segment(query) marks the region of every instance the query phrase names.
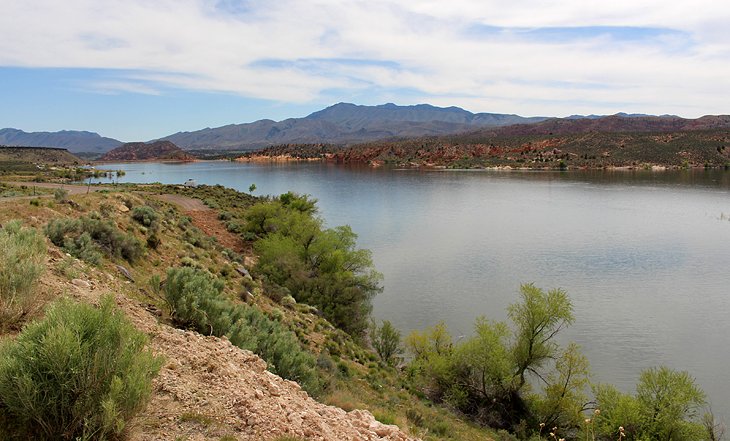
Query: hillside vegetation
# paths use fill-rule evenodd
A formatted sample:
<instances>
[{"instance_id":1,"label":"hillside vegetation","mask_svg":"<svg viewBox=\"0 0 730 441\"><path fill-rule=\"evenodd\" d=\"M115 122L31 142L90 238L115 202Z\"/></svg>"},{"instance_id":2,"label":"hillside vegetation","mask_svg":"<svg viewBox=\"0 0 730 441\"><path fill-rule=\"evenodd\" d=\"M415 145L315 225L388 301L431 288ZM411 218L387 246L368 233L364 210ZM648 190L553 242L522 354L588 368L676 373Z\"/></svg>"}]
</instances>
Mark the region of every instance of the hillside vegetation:
<instances>
[{"instance_id":1,"label":"hillside vegetation","mask_svg":"<svg viewBox=\"0 0 730 441\"><path fill-rule=\"evenodd\" d=\"M638 381L636 395L622 393L609 385L590 385L588 363L576 345L557 345L555 336L574 320L570 298L563 290L524 285L509 310L510 324L479 318L470 337L454 340L443 325L409 335L403 340L391 323L370 321L370 302L381 286L368 251L355 248L355 234L347 227L325 228L312 197L288 193L272 198L258 198L219 186L182 187L121 185L94 193L0 201L0 239L8 252L1 294L6 305L30 304L3 318L0 366L0 433L8 439L81 439L340 440L344 439L405 440L628 439L717 440L718 431L702 393L689 374L661 367L647 369ZM194 207L182 214L176 203Z\"/></svg>"},{"instance_id":2,"label":"hillside vegetation","mask_svg":"<svg viewBox=\"0 0 730 441\"><path fill-rule=\"evenodd\" d=\"M240 159L287 156L298 159L320 159L344 163L362 163L374 165L390 164L408 167L479 168L494 167L566 169L571 168L611 168L618 167L649 168L653 166L679 168L684 167L724 167L730 164L730 118L723 116L704 117L696 120L662 117L625 117L614 116L595 119L553 119L529 125L524 124L457 135L409 139L367 143L343 148L330 145L280 145L246 155Z\"/></svg>"},{"instance_id":3,"label":"hillside vegetation","mask_svg":"<svg viewBox=\"0 0 730 441\"><path fill-rule=\"evenodd\" d=\"M99 161L134 161L157 160L165 160L188 161L196 159L191 155L186 153L173 143L168 141L156 141L151 143L137 142L126 143L109 151L99 158Z\"/></svg>"},{"instance_id":4,"label":"hillside vegetation","mask_svg":"<svg viewBox=\"0 0 730 441\"><path fill-rule=\"evenodd\" d=\"M68 152L68 150L60 148L18 147L0 146L0 173L4 174L15 173L30 173L37 172L39 169L52 166L72 166L82 164L82 160Z\"/></svg>"}]
</instances>

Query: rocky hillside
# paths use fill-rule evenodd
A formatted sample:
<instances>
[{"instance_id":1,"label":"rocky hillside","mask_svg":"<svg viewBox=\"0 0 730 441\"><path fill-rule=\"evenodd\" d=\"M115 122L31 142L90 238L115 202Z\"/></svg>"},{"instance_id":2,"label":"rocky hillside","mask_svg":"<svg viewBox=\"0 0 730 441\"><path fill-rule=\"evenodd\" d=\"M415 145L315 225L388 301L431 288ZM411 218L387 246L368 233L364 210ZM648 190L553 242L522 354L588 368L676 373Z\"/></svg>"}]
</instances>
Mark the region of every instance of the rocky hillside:
<instances>
[{"instance_id":1,"label":"rocky hillside","mask_svg":"<svg viewBox=\"0 0 730 441\"><path fill-rule=\"evenodd\" d=\"M394 425L380 423L369 411L352 409L345 410L316 401L296 383L282 378L268 371L266 362L253 353L235 346L225 337L205 336L193 331L173 327L160 298L156 297L149 281L154 274L164 276L167 266L191 265L215 272L232 290L225 295L235 295L235 290L252 282L243 265L250 266L249 258L242 264L229 260L237 253L218 244L225 244L243 252L244 243L234 234L214 240L205 234L214 223L223 228L217 214L198 200L183 196L167 197L128 192L87 194L72 191L69 199L60 204L45 196L32 204L12 198L0 199L0 225L6 225L10 219L24 219L24 225L40 231L51 221L89 216L102 216L114 235L130 233L125 246L138 241L133 236L149 237L154 229L158 241L145 249L144 259L129 260L108 255L94 264L72 257L65 248L58 248L48 241L43 273L37 282L38 299L32 314L21 318L28 321L41 318L43 307L62 297L70 297L77 302L99 304L102 297L111 293L116 303L135 327L149 336L149 349L165 360L162 368L153 381L151 400L132 422L125 435L131 441L174 440L242 440L300 441L380 440L403 441L417 440ZM300 313L272 305L269 299L254 288L257 294L249 306L277 317L283 324L295 319L320 329L332 327L303 305ZM246 195L236 195L235 204L245 203ZM15 333L4 334L0 327L0 339L13 338ZM186 207L188 217L177 211L177 206ZM139 226L150 219L149 229ZM152 216L142 220L139 212ZM241 272L232 270L231 264L237 265ZM322 339L309 335L313 342ZM202 230L191 224L191 218Z\"/></svg>"},{"instance_id":2,"label":"rocky hillside","mask_svg":"<svg viewBox=\"0 0 730 441\"><path fill-rule=\"evenodd\" d=\"M65 130L56 132L25 132L21 130L10 128L0 129L0 145L15 146L48 147L64 148L75 153L83 152L102 153L106 152L122 144L122 142L111 138L103 137L96 133L84 131Z\"/></svg>"},{"instance_id":3,"label":"rocky hillside","mask_svg":"<svg viewBox=\"0 0 730 441\"><path fill-rule=\"evenodd\" d=\"M189 132L181 132L162 138L173 142L185 149L228 149L249 150L271 145L291 143L317 143L350 144L382 139L440 135L466 132L483 127L497 127L513 124L541 121L545 118L526 118L516 115L485 113L472 113L457 107L442 108L424 104L412 106L400 106L393 104L374 106L364 106L346 103L340 103L301 118L292 118L281 121L264 120L243 124L235 124Z\"/></svg>"},{"instance_id":4,"label":"rocky hillside","mask_svg":"<svg viewBox=\"0 0 730 441\"><path fill-rule=\"evenodd\" d=\"M599 118L567 119L552 119L533 124L523 124L450 136L413 138L405 140L372 142L343 148L330 145L284 145L273 147L244 156L242 160L287 157L306 159L318 158L345 163L395 164L401 166L428 166L466 168L503 166L533 168L592 168L615 167L671 167L702 166L723 167L730 163L730 116L707 116L694 120L675 117L632 117L611 116Z\"/></svg>"},{"instance_id":5,"label":"rocky hillside","mask_svg":"<svg viewBox=\"0 0 730 441\"><path fill-rule=\"evenodd\" d=\"M168 141L155 141L150 143L138 142L126 143L108 152L99 159L101 161L131 161L162 160L189 161L196 159L191 155L186 153L173 143Z\"/></svg>"},{"instance_id":6,"label":"rocky hillside","mask_svg":"<svg viewBox=\"0 0 730 441\"><path fill-rule=\"evenodd\" d=\"M21 163L44 164L81 164L82 160L70 153L67 149L59 148L20 147L12 147L0 145L0 163Z\"/></svg>"}]
</instances>

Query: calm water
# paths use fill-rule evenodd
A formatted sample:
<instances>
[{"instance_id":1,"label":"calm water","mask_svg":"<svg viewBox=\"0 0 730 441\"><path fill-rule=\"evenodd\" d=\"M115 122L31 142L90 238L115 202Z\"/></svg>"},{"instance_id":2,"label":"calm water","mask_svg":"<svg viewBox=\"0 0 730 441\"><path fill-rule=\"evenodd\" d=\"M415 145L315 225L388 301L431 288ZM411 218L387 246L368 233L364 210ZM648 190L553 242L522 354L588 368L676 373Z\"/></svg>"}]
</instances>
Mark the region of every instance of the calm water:
<instances>
[{"instance_id":1,"label":"calm water","mask_svg":"<svg viewBox=\"0 0 730 441\"><path fill-rule=\"evenodd\" d=\"M123 182L181 183L191 177L201 184L220 184L246 191L255 182L258 194L279 194L290 190L315 196L328 226L350 224L359 235L359 245L372 250L376 266L385 276L385 291L374 300L374 316L390 320L405 333L444 321L455 336L468 334L477 315L504 320L506 306L516 300L519 284L531 281L543 288L561 287L568 291L575 305L576 323L562 337L579 343L591 362L595 381L611 382L630 392L641 369L662 364L691 372L707 392L717 415L730 416L729 339L730 335L730 220L730 172L553 172L415 171L351 168L323 164L255 165L224 162L203 162L186 164L114 164L107 167L126 170Z\"/></svg>"}]
</instances>

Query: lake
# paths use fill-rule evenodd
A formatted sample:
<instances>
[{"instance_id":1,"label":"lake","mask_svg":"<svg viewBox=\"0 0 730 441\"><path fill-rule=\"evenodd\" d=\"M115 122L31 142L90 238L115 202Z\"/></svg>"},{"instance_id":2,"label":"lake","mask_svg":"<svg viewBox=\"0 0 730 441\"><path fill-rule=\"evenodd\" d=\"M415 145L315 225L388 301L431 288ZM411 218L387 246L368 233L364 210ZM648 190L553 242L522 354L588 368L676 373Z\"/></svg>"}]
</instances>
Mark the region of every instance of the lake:
<instances>
[{"instance_id":1,"label":"lake","mask_svg":"<svg viewBox=\"0 0 730 441\"><path fill-rule=\"evenodd\" d=\"M576 321L560 338L579 343L590 361L595 381L612 383L631 392L641 370L658 364L689 371L707 393L717 415L730 416L729 339L730 329L730 173L722 171L572 171L568 172L438 171L377 169L316 163L288 164L242 164L223 161L176 164L147 163L105 164L104 168L127 171L121 182L155 182L179 184L192 177L200 184L220 184L244 191L256 183L256 194L307 193L318 199L320 210L329 227L348 223L359 235L359 246L372 250L376 268L384 274L384 292L374 299L374 317L392 321L404 334L444 321L454 336L469 335L474 319L482 314L493 319L506 319L506 306L517 300L519 285L530 281L545 289L559 287L566 290L574 302Z\"/></svg>"}]
</instances>

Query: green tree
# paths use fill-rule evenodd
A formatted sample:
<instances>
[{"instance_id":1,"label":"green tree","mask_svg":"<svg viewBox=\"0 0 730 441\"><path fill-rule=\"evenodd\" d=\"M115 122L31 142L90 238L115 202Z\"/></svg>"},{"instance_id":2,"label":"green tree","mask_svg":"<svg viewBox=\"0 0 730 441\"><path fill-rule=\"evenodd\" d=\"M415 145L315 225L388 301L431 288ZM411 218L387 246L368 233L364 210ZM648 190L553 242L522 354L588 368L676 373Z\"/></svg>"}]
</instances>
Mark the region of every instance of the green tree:
<instances>
[{"instance_id":1,"label":"green tree","mask_svg":"<svg viewBox=\"0 0 730 441\"><path fill-rule=\"evenodd\" d=\"M580 420L580 413L586 400L583 391L588 383L588 363L574 344L562 351L554 340L559 331L573 321L572 306L564 290L556 289L546 292L529 283L520 287L521 301L510 306L508 310L513 327L503 322L493 322L480 317L476 322L474 335L454 344L444 326L437 327L422 333L414 333L406 339L406 346L415 355L410 367L411 377L434 399L447 401L463 412L476 418L482 423L496 428L513 429L523 420L537 427L537 423L549 421L561 427L575 428ZM527 375L532 375L544 386L542 395L531 394Z\"/></svg>"},{"instance_id":2,"label":"green tree","mask_svg":"<svg viewBox=\"0 0 730 441\"><path fill-rule=\"evenodd\" d=\"M682 440L699 439L698 435L703 433L702 426L698 423L699 413L705 404L705 394L695 383L694 379L685 371L675 371L663 366L656 368L651 368L642 372L637 388L637 397L640 407L642 420L645 421L647 431L660 440Z\"/></svg>"},{"instance_id":3,"label":"green tree","mask_svg":"<svg viewBox=\"0 0 730 441\"><path fill-rule=\"evenodd\" d=\"M252 194L257 188L255 184L251 184L249 187L249 193L251 193Z\"/></svg>"},{"instance_id":4,"label":"green tree","mask_svg":"<svg viewBox=\"0 0 730 441\"><path fill-rule=\"evenodd\" d=\"M580 351L579 346L572 342L556 359L554 369L549 373L544 385L543 396L536 400L536 413L542 423L549 427L572 428L579 427L583 419L581 414L587 407L588 399L586 392L589 386L589 364L587 359Z\"/></svg>"},{"instance_id":5,"label":"green tree","mask_svg":"<svg viewBox=\"0 0 730 441\"><path fill-rule=\"evenodd\" d=\"M512 349L515 362L515 375L517 382L516 389L522 388L525 383L525 376L527 372L540 376L540 369L557 354L559 348L554 338L560 330L574 321L572 304L565 291L556 288L546 292L532 284L525 284L520 287L521 302L509 306L508 313L510 318L516 326L516 339Z\"/></svg>"},{"instance_id":6,"label":"green tree","mask_svg":"<svg viewBox=\"0 0 730 441\"><path fill-rule=\"evenodd\" d=\"M246 234L258 237L254 247L259 257L255 270L270 283L286 289L297 301L317 307L332 323L356 337L361 337L367 329L372 297L381 291L382 276L374 270L370 251L356 248L356 235L349 226L323 229L321 219L317 217L316 200L292 193L285 193L275 200L257 204L250 208L246 215Z\"/></svg>"},{"instance_id":7,"label":"green tree","mask_svg":"<svg viewBox=\"0 0 730 441\"><path fill-rule=\"evenodd\" d=\"M401 336L400 331L393 326L391 322L386 320L382 322L382 326L378 326L374 321L370 329L370 339L373 347L383 362L389 365L394 365L398 363L400 354L403 352L400 344Z\"/></svg>"},{"instance_id":8,"label":"green tree","mask_svg":"<svg viewBox=\"0 0 730 441\"><path fill-rule=\"evenodd\" d=\"M701 412L706 404L704 392L697 386L693 378L686 371L675 371L664 366L645 370L641 373L635 396L619 392L611 385L600 385L593 387L597 405L601 410L600 416L595 419L596 431L600 436L611 437L617 436L619 427L623 427L628 440L647 439L665 441L683 441L712 439L714 427L708 427L703 420Z\"/></svg>"}]
</instances>

